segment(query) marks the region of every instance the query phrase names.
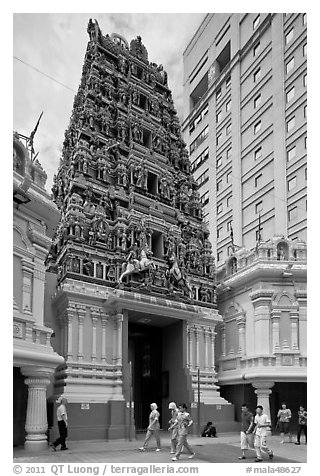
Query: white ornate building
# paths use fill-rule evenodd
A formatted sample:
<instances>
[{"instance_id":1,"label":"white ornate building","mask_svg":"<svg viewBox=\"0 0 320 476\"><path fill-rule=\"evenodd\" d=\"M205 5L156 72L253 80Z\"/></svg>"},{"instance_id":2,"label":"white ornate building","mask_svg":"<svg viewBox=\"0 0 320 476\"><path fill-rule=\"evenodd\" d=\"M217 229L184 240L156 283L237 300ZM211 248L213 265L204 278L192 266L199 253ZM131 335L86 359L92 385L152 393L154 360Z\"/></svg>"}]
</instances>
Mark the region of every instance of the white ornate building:
<instances>
[{"instance_id":1,"label":"white ornate building","mask_svg":"<svg viewBox=\"0 0 320 476\"><path fill-rule=\"evenodd\" d=\"M47 447L47 392L56 367L63 362L63 358L53 351L50 341L52 330L44 324L45 259L51 244L52 234L58 220L59 212L45 189L46 174L37 160L32 162L26 144L27 138L14 132L13 139L13 266L14 272L13 295L13 431L14 446L24 444L27 450L38 450Z\"/></svg>"},{"instance_id":2,"label":"white ornate building","mask_svg":"<svg viewBox=\"0 0 320 476\"><path fill-rule=\"evenodd\" d=\"M307 374L307 269L306 244L278 236L261 243L254 250L239 249L232 254L218 273L218 278L221 283L218 287L218 300L219 312L223 318L223 323L218 325L217 347L218 371L217 375L222 395L234 404L238 413L243 400L253 407L260 403L270 415L274 426L276 422L276 413L282 401L286 401L293 414L294 422L300 404L306 405L307 394L306 390Z\"/></svg>"}]
</instances>

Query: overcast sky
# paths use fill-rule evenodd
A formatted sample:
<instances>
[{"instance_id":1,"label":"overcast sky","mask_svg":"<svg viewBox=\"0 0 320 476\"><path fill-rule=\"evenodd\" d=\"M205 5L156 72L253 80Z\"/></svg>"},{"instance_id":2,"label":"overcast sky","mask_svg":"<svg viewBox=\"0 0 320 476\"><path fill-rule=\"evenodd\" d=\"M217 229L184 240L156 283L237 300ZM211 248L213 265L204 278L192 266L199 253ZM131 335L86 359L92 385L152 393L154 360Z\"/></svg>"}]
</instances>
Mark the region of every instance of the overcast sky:
<instances>
[{"instance_id":1,"label":"overcast sky","mask_svg":"<svg viewBox=\"0 0 320 476\"><path fill-rule=\"evenodd\" d=\"M80 82L84 57L88 40L87 27L89 18L97 19L103 34L119 33L125 37L128 42L140 35L149 55L149 61L163 65L168 74L168 80L178 114L182 113L183 52L205 15L203 13L63 13L14 13L13 21L13 130L29 136L34 127L41 112L44 111L34 142L35 151L39 153L38 158L48 175L47 189L51 190L53 174L57 172L65 130L68 126L74 97Z\"/></svg>"}]
</instances>

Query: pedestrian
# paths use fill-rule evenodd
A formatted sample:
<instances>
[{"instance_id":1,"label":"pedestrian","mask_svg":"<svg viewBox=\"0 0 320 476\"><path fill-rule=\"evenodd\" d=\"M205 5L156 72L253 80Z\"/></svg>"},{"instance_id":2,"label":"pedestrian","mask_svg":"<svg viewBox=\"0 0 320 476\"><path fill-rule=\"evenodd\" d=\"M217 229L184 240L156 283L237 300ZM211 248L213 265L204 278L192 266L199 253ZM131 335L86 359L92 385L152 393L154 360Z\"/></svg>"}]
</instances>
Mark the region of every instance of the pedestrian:
<instances>
[{"instance_id":1,"label":"pedestrian","mask_svg":"<svg viewBox=\"0 0 320 476\"><path fill-rule=\"evenodd\" d=\"M172 459L173 462L179 460L183 447L190 453L189 459L194 458L195 454L187 441L188 429L193 423L189 413L187 413L187 407L184 403L179 405L179 410L176 421L173 426L177 426L178 434L178 441L175 455Z\"/></svg>"},{"instance_id":2,"label":"pedestrian","mask_svg":"<svg viewBox=\"0 0 320 476\"><path fill-rule=\"evenodd\" d=\"M167 430L171 431L171 440L170 438L171 445L171 449L170 454L175 454L178 438L178 431L177 426L173 427L172 426L175 422L177 418L178 413L178 409L174 401L169 403L169 408L171 411L171 417L169 421L169 429Z\"/></svg>"},{"instance_id":3,"label":"pedestrian","mask_svg":"<svg viewBox=\"0 0 320 476\"><path fill-rule=\"evenodd\" d=\"M300 445L300 440L301 434L303 431L305 438L305 444L307 444L307 412L302 405L300 405L298 413L298 425L297 442L295 442L296 445Z\"/></svg>"},{"instance_id":4,"label":"pedestrian","mask_svg":"<svg viewBox=\"0 0 320 476\"><path fill-rule=\"evenodd\" d=\"M290 444L292 441L292 436L289 427L290 422L292 414L291 415L291 411L288 407L287 409L286 403L281 403L281 408L278 412L277 416L278 420L281 439L280 443L283 444L284 440L285 434L288 434Z\"/></svg>"},{"instance_id":5,"label":"pedestrian","mask_svg":"<svg viewBox=\"0 0 320 476\"><path fill-rule=\"evenodd\" d=\"M61 445L61 451L68 450L66 446L66 439L68 435L68 419L66 406L67 404L67 399L63 397L59 397L56 402L58 405L56 414L57 418L59 433L59 437L50 445L54 451L56 451L57 446Z\"/></svg>"},{"instance_id":6,"label":"pedestrian","mask_svg":"<svg viewBox=\"0 0 320 476\"><path fill-rule=\"evenodd\" d=\"M271 424L269 417L263 413L263 408L260 404L256 408L256 414L254 420L255 425L254 432L254 445L256 452L256 457L255 462L262 462L262 451L268 454L269 459L273 459L273 451L267 447L267 431Z\"/></svg>"},{"instance_id":7,"label":"pedestrian","mask_svg":"<svg viewBox=\"0 0 320 476\"><path fill-rule=\"evenodd\" d=\"M245 452L249 449L254 449L253 445L253 441L254 419L253 414L249 411L246 403L243 403L241 407L241 424L240 439L240 443L242 455L237 458L241 460L246 459Z\"/></svg>"},{"instance_id":8,"label":"pedestrian","mask_svg":"<svg viewBox=\"0 0 320 476\"><path fill-rule=\"evenodd\" d=\"M201 436L204 437L217 437L216 430L216 428L211 421L209 421L204 428Z\"/></svg>"},{"instance_id":9,"label":"pedestrian","mask_svg":"<svg viewBox=\"0 0 320 476\"><path fill-rule=\"evenodd\" d=\"M146 436L143 445L138 449L141 451L145 451L145 449L148 443L152 436L154 436L156 440L157 447L155 451L159 452L160 450L161 452L161 445L159 432L160 428L159 419L160 415L158 411L157 410L158 407L156 403L151 403L150 408L151 408L151 412L149 416L149 427L148 425Z\"/></svg>"}]
</instances>

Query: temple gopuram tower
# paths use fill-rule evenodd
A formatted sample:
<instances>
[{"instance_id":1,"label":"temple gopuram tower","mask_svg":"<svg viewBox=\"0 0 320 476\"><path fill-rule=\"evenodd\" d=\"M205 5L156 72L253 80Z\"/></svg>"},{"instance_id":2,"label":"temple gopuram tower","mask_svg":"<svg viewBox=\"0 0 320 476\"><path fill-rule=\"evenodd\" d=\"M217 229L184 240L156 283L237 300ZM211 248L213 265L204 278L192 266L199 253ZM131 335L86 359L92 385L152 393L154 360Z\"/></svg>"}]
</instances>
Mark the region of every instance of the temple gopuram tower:
<instances>
[{"instance_id":1,"label":"temple gopuram tower","mask_svg":"<svg viewBox=\"0 0 320 476\"><path fill-rule=\"evenodd\" d=\"M62 215L47 262L49 272L56 272L57 284L52 302L55 316L55 348L65 359L65 364L60 366L56 374L54 395L63 394L69 400L70 439L127 438L130 430L147 428L151 401L158 403L164 428L168 422L168 401L187 402L197 422L199 389L201 425L209 419L214 420L218 428L231 429L233 420L233 406L220 397L215 368L215 325L222 320L216 308L215 285L215 270L208 230L203 221L197 185L190 172L190 164L185 144L181 137L179 122L163 66L148 61L148 53L139 36L129 44L119 35L103 35L97 22L88 21L89 38L80 86L75 99L69 127L66 131L61 161L53 186L54 200Z\"/></svg>"}]
</instances>

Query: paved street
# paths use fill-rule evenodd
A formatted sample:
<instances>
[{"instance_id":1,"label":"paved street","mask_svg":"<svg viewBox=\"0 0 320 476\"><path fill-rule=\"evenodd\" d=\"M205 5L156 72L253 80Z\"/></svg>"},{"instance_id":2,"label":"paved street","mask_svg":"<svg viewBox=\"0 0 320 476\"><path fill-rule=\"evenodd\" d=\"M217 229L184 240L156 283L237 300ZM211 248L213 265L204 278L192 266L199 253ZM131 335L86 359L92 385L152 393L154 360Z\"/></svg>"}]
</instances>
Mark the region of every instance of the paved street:
<instances>
[{"instance_id":1,"label":"paved street","mask_svg":"<svg viewBox=\"0 0 320 476\"><path fill-rule=\"evenodd\" d=\"M67 441L69 450L62 452L58 449L55 453L51 448L36 454L27 452L23 449L18 448L13 450L14 462L44 463L104 463L171 463L169 439L169 434L164 432L161 439L162 443L162 452L155 452L154 441L150 442L150 448L145 452L137 451L143 440L143 435L139 435L138 439L130 442L125 440L113 441ZM194 448L196 455L193 460L189 460L186 454L181 455L180 463L188 464L195 463L254 463L255 451L248 451L247 460L239 461L238 457L241 453L239 446L239 435L234 433L224 433L215 438L204 438L189 436L189 442ZM287 443L280 444L280 436L271 436L268 440L268 445L274 452L274 459L270 462L267 458L265 461L269 463L307 463L307 446L303 443L299 446Z\"/></svg>"}]
</instances>

